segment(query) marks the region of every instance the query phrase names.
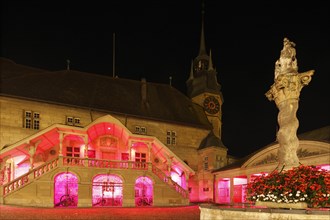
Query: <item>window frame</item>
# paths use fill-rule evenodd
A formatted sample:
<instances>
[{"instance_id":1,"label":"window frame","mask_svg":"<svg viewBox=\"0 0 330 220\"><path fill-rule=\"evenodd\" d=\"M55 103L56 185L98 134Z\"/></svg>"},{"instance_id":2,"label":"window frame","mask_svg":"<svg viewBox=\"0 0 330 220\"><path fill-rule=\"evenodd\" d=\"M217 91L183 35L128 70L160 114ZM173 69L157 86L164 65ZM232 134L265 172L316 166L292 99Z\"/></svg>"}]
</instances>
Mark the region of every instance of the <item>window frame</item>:
<instances>
[{"instance_id":1,"label":"window frame","mask_svg":"<svg viewBox=\"0 0 330 220\"><path fill-rule=\"evenodd\" d=\"M23 128L35 130L39 130L40 128L40 113L38 111L26 110L22 110L24 111L23 120Z\"/></svg>"},{"instance_id":2,"label":"window frame","mask_svg":"<svg viewBox=\"0 0 330 220\"><path fill-rule=\"evenodd\" d=\"M177 132L173 130L167 130L166 133L166 141L167 145L170 145L175 146L177 143Z\"/></svg>"}]
</instances>

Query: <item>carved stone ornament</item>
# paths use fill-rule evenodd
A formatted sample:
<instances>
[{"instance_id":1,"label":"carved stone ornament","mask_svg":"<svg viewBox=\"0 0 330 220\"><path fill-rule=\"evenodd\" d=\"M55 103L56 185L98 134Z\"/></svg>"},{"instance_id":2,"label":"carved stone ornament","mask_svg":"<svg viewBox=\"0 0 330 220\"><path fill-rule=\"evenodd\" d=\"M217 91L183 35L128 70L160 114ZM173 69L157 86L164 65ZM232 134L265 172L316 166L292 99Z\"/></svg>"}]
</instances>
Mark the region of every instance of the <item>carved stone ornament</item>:
<instances>
[{"instance_id":1,"label":"carved stone ornament","mask_svg":"<svg viewBox=\"0 0 330 220\"><path fill-rule=\"evenodd\" d=\"M299 126L299 122L296 116L296 113L298 109L298 103L301 89L305 86L308 85L315 70L311 70L303 73L298 73L298 68L295 47L294 49L295 44L284 37L283 48L279 58L275 64L274 84L270 88L270 89L265 95L270 101L274 100L279 110L278 117L279 130L277 134L277 139L280 146L278 151L279 169L283 168L288 169L299 165L299 160L297 154L297 150L299 145L299 141L296 134Z\"/></svg>"}]
</instances>

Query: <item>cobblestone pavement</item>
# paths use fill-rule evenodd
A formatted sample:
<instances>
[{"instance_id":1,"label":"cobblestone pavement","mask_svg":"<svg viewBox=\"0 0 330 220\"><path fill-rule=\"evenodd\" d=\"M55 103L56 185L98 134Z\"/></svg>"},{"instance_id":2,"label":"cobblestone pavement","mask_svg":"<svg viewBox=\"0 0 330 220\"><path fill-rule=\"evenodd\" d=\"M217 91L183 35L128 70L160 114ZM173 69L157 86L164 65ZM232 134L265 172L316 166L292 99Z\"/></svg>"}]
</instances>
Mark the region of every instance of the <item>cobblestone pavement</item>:
<instances>
[{"instance_id":1,"label":"cobblestone pavement","mask_svg":"<svg viewBox=\"0 0 330 220\"><path fill-rule=\"evenodd\" d=\"M4 205L0 205L0 220L7 220L12 219L19 220L23 219L28 220L33 220L37 219L48 220L70 219L79 220L87 219L94 220L132 220L200 220L200 211L198 205L179 207L160 207L126 208L122 207L122 208L105 207L97 208L45 208L25 207Z\"/></svg>"}]
</instances>

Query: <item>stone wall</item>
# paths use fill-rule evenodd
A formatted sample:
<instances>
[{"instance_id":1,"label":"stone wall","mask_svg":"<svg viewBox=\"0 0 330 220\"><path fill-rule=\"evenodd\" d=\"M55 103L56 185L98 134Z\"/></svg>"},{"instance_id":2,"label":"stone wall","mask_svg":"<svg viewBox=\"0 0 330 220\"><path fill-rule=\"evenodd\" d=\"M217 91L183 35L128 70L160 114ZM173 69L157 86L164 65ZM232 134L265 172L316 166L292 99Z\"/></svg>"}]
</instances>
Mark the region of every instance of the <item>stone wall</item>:
<instances>
[{"instance_id":1,"label":"stone wall","mask_svg":"<svg viewBox=\"0 0 330 220\"><path fill-rule=\"evenodd\" d=\"M213 206L200 206L200 220L211 220L209 219L216 220L240 219L249 220L291 220L295 219L304 220L329 220L330 212L329 210L294 210L278 209L256 208L242 208L230 207L224 208Z\"/></svg>"}]
</instances>

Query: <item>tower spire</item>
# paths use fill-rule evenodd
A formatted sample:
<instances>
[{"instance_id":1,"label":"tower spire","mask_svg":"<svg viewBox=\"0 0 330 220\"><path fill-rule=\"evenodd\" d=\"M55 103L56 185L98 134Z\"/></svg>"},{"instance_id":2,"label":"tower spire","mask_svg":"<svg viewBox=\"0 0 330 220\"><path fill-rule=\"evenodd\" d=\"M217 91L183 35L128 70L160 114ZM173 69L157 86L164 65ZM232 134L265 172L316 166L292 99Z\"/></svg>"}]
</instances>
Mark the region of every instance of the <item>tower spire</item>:
<instances>
[{"instance_id":1,"label":"tower spire","mask_svg":"<svg viewBox=\"0 0 330 220\"><path fill-rule=\"evenodd\" d=\"M210 49L209 62L208 67L208 71L214 70L213 65L212 58L212 54Z\"/></svg>"},{"instance_id":2,"label":"tower spire","mask_svg":"<svg viewBox=\"0 0 330 220\"><path fill-rule=\"evenodd\" d=\"M193 72L193 61L192 59L190 73L188 81L189 80L193 80L194 79Z\"/></svg>"},{"instance_id":3,"label":"tower spire","mask_svg":"<svg viewBox=\"0 0 330 220\"><path fill-rule=\"evenodd\" d=\"M206 50L205 44L204 29L204 16L205 12L204 7L204 0L202 3L202 20L201 33L201 37L200 46L199 55L207 55Z\"/></svg>"}]
</instances>

